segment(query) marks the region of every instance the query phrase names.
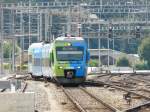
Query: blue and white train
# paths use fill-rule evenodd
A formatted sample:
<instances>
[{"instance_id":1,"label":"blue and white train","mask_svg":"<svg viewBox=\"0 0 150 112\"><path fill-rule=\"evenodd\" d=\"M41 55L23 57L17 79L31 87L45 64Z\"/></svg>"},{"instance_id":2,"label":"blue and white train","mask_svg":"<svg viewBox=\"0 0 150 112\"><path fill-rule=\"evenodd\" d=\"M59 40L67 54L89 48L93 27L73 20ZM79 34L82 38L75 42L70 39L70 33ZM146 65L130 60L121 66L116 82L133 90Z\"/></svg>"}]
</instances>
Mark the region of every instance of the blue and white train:
<instances>
[{"instance_id":1,"label":"blue and white train","mask_svg":"<svg viewBox=\"0 0 150 112\"><path fill-rule=\"evenodd\" d=\"M34 43L29 47L28 52L28 70L32 77L44 77L54 79L58 81L60 82L58 83L74 83L79 84L85 81L87 73L87 64L89 60L89 54L86 43L83 38L79 37L59 37L52 43L42 43L44 42L38 43Z\"/></svg>"}]
</instances>

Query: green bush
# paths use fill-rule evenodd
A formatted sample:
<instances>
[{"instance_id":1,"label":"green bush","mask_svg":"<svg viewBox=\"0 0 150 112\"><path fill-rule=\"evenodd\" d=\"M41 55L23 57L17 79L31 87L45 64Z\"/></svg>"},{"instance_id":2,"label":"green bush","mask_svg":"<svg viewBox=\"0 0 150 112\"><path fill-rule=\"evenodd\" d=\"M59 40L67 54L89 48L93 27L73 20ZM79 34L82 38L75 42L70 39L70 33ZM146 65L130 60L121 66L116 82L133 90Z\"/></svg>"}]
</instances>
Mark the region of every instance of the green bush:
<instances>
[{"instance_id":1,"label":"green bush","mask_svg":"<svg viewBox=\"0 0 150 112\"><path fill-rule=\"evenodd\" d=\"M91 59L89 62L89 66L92 67L98 67L98 66L99 62L98 64L99 61L95 59Z\"/></svg>"},{"instance_id":2,"label":"green bush","mask_svg":"<svg viewBox=\"0 0 150 112\"><path fill-rule=\"evenodd\" d=\"M12 65L8 63L4 63L3 65L4 69L7 69L7 71L10 67Z\"/></svg>"},{"instance_id":3,"label":"green bush","mask_svg":"<svg viewBox=\"0 0 150 112\"><path fill-rule=\"evenodd\" d=\"M124 56L120 57L116 62L116 66L126 67L131 66L128 59Z\"/></svg>"},{"instance_id":4,"label":"green bush","mask_svg":"<svg viewBox=\"0 0 150 112\"><path fill-rule=\"evenodd\" d=\"M11 57L13 54L12 55L13 47L12 48L13 44L11 42L5 41L4 40L3 45L4 53L3 54L4 58L11 58ZM18 54L20 50L19 46L17 45L15 45L15 54Z\"/></svg>"},{"instance_id":5,"label":"green bush","mask_svg":"<svg viewBox=\"0 0 150 112\"><path fill-rule=\"evenodd\" d=\"M141 59L142 59L147 62L147 64L150 70L150 37L146 38L144 38L141 43L138 49L138 53Z\"/></svg>"},{"instance_id":6,"label":"green bush","mask_svg":"<svg viewBox=\"0 0 150 112\"><path fill-rule=\"evenodd\" d=\"M148 70L149 68L147 64L148 63L143 62L145 61L141 61L137 63L136 63L134 68L137 70Z\"/></svg>"},{"instance_id":7,"label":"green bush","mask_svg":"<svg viewBox=\"0 0 150 112\"><path fill-rule=\"evenodd\" d=\"M21 70L26 70L28 67L28 65L24 64L25 65L21 65ZM20 65L18 65L16 66L17 70L20 70Z\"/></svg>"},{"instance_id":8,"label":"green bush","mask_svg":"<svg viewBox=\"0 0 150 112\"><path fill-rule=\"evenodd\" d=\"M23 70L26 70L28 67L29 66L25 64L21 66L22 71Z\"/></svg>"}]
</instances>

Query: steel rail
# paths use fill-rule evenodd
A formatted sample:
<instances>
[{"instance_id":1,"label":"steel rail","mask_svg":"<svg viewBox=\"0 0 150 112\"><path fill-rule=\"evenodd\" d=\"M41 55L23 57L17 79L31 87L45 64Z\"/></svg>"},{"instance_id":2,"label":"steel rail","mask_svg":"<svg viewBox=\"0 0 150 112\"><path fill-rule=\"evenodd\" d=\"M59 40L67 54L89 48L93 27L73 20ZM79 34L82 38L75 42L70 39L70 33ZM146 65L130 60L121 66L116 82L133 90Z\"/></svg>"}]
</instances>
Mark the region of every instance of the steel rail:
<instances>
[{"instance_id":1,"label":"steel rail","mask_svg":"<svg viewBox=\"0 0 150 112\"><path fill-rule=\"evenodd\" d=\"M143 91L150 93L150 90L146 89L140 89Z\"/></svg>"},{"instance_id":2,"label":"steel rail","mask_svg":"<svg viewBox=\"0 0 150 112\"><path fill-rule=\"evenodd\" d=\"M7 91L6 90L6 88L5 88L0 91L1 92Z\"/></svg>"},{"instance_id":3,"label":"steel rail","mask_svg":"<svg viewBox=\"0 0 150 112\"><path fill-rule=\"evenodd\" d=\"M116 108L105 102L103 101L105 100L101 99L98 97L92 94L84 88L82 87L79 88L81 89L90 96L96 100L101 103L105 106L107 107L114 112L122 112Z\"/></svg>"},{"instance_id":4,"label":"steel rail","mask_svg":"<svg viewBox=\"0 0 150 112\"><path fill-rule=\"evenodd\" d=\"M24 93L28 85L25 81L25 84L22 90L20 91Z\"/></svg>"},{"instance_id":5,"label":"steel rail","mask_svg":"<svg viewBox=\"0 0 150 112\"><path fill-rule=\"evenodd\" d=\"M150 106L150 101L148 102L147 102L137 106L129 108L123 111L124 112L135 112L135 110L137 110L144 106Z\"/></svg>"},{"instance_id":6,"label":"steel rail","mask_svg":"<svg viewBox=\"0 0 150 112\"><path fill-rule=\"evenodd\" d=\"M135 78L131 77L127 77L129 78L137 81L144 82L148 84L150 84L150 82L146 80L142 79L139 77L140 79Z\"/></svg>"},{"instance_id":7,"label":"steel rail","mask_svg":"<svg viewBox=\"0 0 150 112\"><path fill-rule=\"evenodd\" d=\"M102 84L103 82L104 85L108 85L114 88L119 89L124 91L129 92L136 95L144 98L150 100L150 97L140 94L137 93L132 91L119 86L114 85L109 83L106 83L102 81L92 81L95 82Z\"/></svg>"},{"instance_id":8,"label":"steel rail","mask_svg":"<svg viewBox=\"0 0 150 112\"><path fill-rule=\"evenodd\" d=\"M71 94L67 91L65 89L62 85L61 88L66 95L70 100L78 109L80 112L87 112L78 102L74 99L72 95L69 95Z\"/></svg>"},{"instance_id":9,"label":"steel rail","mask_svg":"<svg viewBox=\"0 0 150 112\"><path fill-rule=\"evenodd\" d=\"M94 99L106 107L113 112L121 112L121 111L114 107L105 102L101 99L95 96L82 87L79 87L79 89L80 89L87 94L92 98ZM72 103L73 101L73 105L74 103L77 108L78 108L80 112L87 112L87 110L81 105L80 104L77 100L75 100L71 94L61 86L62 89L67 96L71 101Z\"/></svg>"}]
</instances>

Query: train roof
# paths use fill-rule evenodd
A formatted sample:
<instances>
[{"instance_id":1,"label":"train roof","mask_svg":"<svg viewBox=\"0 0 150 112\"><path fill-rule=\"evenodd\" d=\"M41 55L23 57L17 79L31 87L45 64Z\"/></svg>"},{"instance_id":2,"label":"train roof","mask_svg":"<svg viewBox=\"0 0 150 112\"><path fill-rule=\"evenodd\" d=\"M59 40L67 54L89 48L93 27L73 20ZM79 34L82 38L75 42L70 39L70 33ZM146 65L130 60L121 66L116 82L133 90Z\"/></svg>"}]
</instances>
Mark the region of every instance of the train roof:
<instances>
[{"instance_id":1,"label":"train roof","mask_svg":"<svg viewBox=\"0 0 150 112\"><path fill-rule=\"evenodd\" d=\"M42 43L43 45L42 41L41 43L32 43L29 48L38 48L42 47Z\"/></svg>"},{"instance_id":2,"label":"train roof","mask_svg":"<svg viewBox=\"0 0 150 112\"><path fill-rule=\"evenodd\" d=\"M56 41L83 41L84 40L83 37L60 37L56 38Z\"/></svg>"}]
</instances>

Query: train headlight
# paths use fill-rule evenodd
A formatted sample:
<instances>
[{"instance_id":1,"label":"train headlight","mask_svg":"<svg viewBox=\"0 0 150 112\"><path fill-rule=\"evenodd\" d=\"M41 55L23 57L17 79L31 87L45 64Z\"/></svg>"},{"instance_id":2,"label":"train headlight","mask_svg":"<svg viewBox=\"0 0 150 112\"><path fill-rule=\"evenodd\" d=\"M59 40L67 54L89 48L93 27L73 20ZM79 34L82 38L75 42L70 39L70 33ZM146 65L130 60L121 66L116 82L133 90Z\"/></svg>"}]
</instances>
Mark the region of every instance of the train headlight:
<instances>
[{"instance_id":1,"label":"train headlight","mask_svg":"<svg viewBox=\"0 0 150 112\"><path fill-rule=\"evenodd\" d=\"M62 66L58 66L59 70L60 69L64 68Z\"/></svg>"},{"instance_id":2,"label":"train headlight","mask_svg":"<svg viewBox=\"0 0 150 112\"><path fill-rule=\"evenodd\" d=\"M68 46L71 46L71 43L68 43Z\"/></svg>"},{"instance_id":3,"label":"train headlight","mask_svg":"<svg viewBox=\"0 0 150 112\"><path fill-rule=\"evenodd\" d=\"M80 69L82 67L79 66L76 68Z\"/></svg>"},{"instance_id":4,"label":"train headlight","mask_svg":"<svg viewBox=\"0 0 150 112\"><path fill-rule=\"evenodd\" d=\"M68 42L63 45L67 46L71 46L71 43L68 43Z\"/></svg>"}]
</instances>

